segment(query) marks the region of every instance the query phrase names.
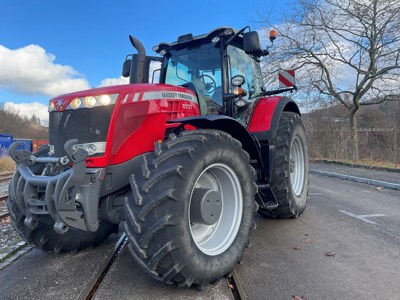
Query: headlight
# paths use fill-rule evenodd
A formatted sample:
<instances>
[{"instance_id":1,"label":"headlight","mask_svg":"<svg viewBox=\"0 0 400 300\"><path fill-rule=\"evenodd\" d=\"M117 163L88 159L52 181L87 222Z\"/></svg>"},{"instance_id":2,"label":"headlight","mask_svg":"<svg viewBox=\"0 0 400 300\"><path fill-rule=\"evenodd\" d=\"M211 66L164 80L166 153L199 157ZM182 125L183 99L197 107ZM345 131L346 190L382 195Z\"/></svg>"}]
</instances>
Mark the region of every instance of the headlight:
<instances>
[{"instance_id":1,"label":"headlight","mask_svg":"<svg viewBox=\"0 0 400 300\"><path fill-rule=\"evenodd\" d=\"M217 36L212 39L212 43L216 44L217 43L220 41L220 38Z\"/></svg>"},{"instance_id":2,"label":"headlight","mask_svg":"<svg viewBox=\"0 0 400 300\"><path fill-rule=\"evenodd\" d=\"M111 97L109 96L111 95L101 95L99 99L99 102L103 105L109 105L112 101Z\"/></svg>"},{"instance_id":3,"label":"headlight","mask_svg":"<svg viewBox=\"0 0 400 300\"><path fill-rule=\"evenodd\" d=\"M72 100L70 104L73 109L76 109L80 107L82 103L81 99L80 98L76 98Z\"/></svg>"},{"instance_id":4,"label":"headlight","mask_svg":"<svg viewBox=\"0 0 400 300\"><path fill-rule=\"evenodd\" d=\"M87 151L89 155L90 156L96 154L100 154L105 153L106 143L107 142L95 142L93 143L77 144L73 146L74 151L75 150L79 149L83 149Z\"/></svg>"},{"instance_id":5,"label":"headlight","mask_svg":"<svg viewBox=\"0 0 400 300\"><path fill-rule=\"evenodd\" d=\"M230 28L226 28L224 31L224 35L227 36L232 35L234 33L233 29Z\"/></svg>"},{"instance_id":6,"label":"headlight","mask_svg":"<svg viewBox=\"0 0 400 300\"><path fill-rule=\"evenodd\" d=\"M240 107L244 107L247 103L244 99L240 99L235 102L236 106Z\"/></svg>"},{"instance_id":7,"label":"headlight","mask_svg":"<svg viewBox=\"0 0 400 300\"><path fill-rule=\"evenodd\" d=\"M102 106L106 106L110 105L115 104L118 98L119 94L103 94L101 95L92 95L84 97L77 97L70 101L67 107L65 108L68 110L74 110L82 108L92 108ZM57 105L52 103L49 103L49 111L53 110L57 108Z\"/></svg>"},{"instance_id":8,"label":"headlight","mask_svg":"<svg viewBox=\"0 0 400 300\"><path fill-rule=\"evenodd\" d=\"M95 106L97 102L96 98L92 96L87 96L89 97L85 97L84 102L84 106L87 107L93 107Z\"/></svg>"}]
</instances>

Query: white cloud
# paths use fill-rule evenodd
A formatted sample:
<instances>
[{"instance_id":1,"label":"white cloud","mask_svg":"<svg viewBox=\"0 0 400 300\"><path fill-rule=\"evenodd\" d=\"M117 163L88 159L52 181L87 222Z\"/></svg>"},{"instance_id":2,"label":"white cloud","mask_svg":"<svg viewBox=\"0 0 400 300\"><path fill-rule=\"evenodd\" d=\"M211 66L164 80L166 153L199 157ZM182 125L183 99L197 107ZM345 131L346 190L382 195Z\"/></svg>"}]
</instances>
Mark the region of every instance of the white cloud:
<instances>
[{"instance_id":1,"label":"white cloud","mask_svg":"<svg viewBox=\"0 0 400 300\"><path fill-rule=\"evenodd\" d=\"M101 87L107 86L118 85L129 84L129 77L126 78L122 76L118 77L120 78L107 78L101 81L100 86ZM153 79L153 73L155 70L159 70L161 67L161 62L155 61L151 61L149 71L149 82L152 83L157 83L159 82L159 78L160 72L158 71L154 73L154 82Z\"/></svg>"},{"instance_id":2,"label":"white cloud","mask_svg":"<svg viewBox=\"0 0 400 300\"><path fill-rule=\"evenodd\" d=\"M100 86L100 87L116 85L128 84L129 82L129 78L126 78L122 76L118 77L120 78L107 78L101 81Z\"/></svg>"},{"instance_id":3,"label":"white cloud","mask_svg":"<svg viewBox=\"0 0 400 300\"><path fill-rule=\"evenodd\" d=\"M31 118L33 114L40 118L41 124L41 125L46 126L48 126L49 120L48 110L48 106L45 105L38 102L28 103L22 103L18 104L10 102L6 102L3 107L7 110L10 110L18 112L21 116L26 116L27 118Z\"/></svg>"},{"instance_id":4,"label":"white cloud","mask_svg":"<svg viewBox=\"0 0 400 300\"><path fill-rule=\"evenodd\" d=\"M73 68L67 65L62 65L54 63L55 59L54 55L48 52L40 46L32 44L18 49L12 50L0 45L0 88L7 89L15 93L22 94L39 94L53 97L60 94L72 92L89 88L88 81L84 78Z\"/></svg>"}]
</instances>

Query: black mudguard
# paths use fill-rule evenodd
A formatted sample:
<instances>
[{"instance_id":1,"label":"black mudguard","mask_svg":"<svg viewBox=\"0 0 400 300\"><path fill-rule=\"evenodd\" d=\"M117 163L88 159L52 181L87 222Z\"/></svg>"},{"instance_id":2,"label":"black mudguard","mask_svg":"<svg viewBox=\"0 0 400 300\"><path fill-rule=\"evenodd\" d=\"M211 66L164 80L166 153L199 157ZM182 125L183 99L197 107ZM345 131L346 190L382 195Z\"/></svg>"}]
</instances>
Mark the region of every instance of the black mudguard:
<instances>
[{"instance_id":1,"label":"black mudguard","mask_svg":"<svg viewBox=\"0 0 400 300\"><path fill-rule=\"evenodd\" d=\"M171 120L167 123L179 123L183 126L188 124L193 126L197 128L210 129L214 129L223 131L228 133L234 138L240 141L244 150L249 153L251 160L257 160L262 166L262 159L260 153L260 147L257 142L247 130L243 125L236 120L230 117L223 115L204 115L202 116L190 117L179 119Z\"/></svg>"}]
</instances>

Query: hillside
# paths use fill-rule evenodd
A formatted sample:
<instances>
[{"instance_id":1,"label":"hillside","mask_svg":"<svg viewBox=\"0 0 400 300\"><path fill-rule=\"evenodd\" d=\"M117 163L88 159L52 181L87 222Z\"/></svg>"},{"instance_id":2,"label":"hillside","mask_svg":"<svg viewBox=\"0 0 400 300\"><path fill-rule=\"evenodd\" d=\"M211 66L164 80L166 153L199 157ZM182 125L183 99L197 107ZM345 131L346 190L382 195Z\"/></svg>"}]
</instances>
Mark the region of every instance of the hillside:
<instances>
[{"instance_id":1,"label":"hillside","mask_svg":"<svg viewBox=\"0 0 400 300\"><path fill-rule=\"evenodd\" d=\"M26 118L21 116L18 111L11 110L4 107L0 109L0 134L11 134L18 138L35 139L48 139L48 129L40 124L40 120L34 114L31 119Z\"/></svg>"}]
</instances>

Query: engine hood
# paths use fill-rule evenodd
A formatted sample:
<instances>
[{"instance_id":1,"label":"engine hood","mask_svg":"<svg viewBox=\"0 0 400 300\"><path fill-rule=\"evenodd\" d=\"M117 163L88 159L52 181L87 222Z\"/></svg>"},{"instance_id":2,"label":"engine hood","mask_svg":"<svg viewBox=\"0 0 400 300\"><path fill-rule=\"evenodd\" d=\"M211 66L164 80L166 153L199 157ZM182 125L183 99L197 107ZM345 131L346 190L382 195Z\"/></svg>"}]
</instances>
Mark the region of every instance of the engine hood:
<instances>
[{"instance_id":1,"label":"engine hood","mask_svg":"<svg viewBox=\"0 0 400 300\"><path fill-rule=\"evenodd\" d=\"M49 112L56 111L62 111L69 109L85 108L84 104L87 97L93 97L98 100L98 98L104 95L113 95L113 100L108 104L114 104L118 101L122 101L124 103L128 101L136 102L154 100L166 99L185 100L197 103L197 96L192 90L182 87L165 84L127 84L125 85L121 85L97 88L71 93L62 95L52 98L49 102ZM77 107L71 107L71 102L75 99L80 99L79 103L82 103ZM101 105L100 102L95 105Z\"/></svg>"}]
</instances>

